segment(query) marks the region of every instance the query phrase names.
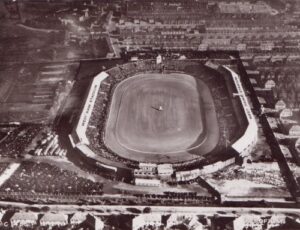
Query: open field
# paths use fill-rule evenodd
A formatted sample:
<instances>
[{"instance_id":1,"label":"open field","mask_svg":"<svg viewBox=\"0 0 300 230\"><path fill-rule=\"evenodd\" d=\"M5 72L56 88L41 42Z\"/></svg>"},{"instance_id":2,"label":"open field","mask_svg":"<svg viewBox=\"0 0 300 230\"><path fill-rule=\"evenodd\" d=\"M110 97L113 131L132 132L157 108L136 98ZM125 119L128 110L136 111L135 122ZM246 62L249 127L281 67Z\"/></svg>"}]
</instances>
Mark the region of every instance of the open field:
<instances>
[{"instance_id":1,"label":"open field","mask_svg":"<svg viewBox=\"0 0 300 230\"><path fill-rule=\"evenodd\" d=\"M161 163L164 162L177 162L191 160L212 151L219 141L219 131L217 119L213 101L211 94L205 83L188 75L182 74L152 74L142 74L134 76L120 83L115 90L112 100L104 138L104 142L110 149L124 158L141 161ZM162 110L158 110L161 105Z\"/></svg>"},{"instance_id":2,"label":"open field","mask_svg":"<svg viewBox=\"0 0 300 230\"><path fill-rule=\"evenodd\" d=\"M47 123L52 122L55 117L62 102L63 102L72 86L72 83L78 67L78 63L51 63L47 64L38 64L10 65L2 65L3 71L0 71L0 122L12 122L16 121L30 123Z\"/></svg>"}]
</instances>

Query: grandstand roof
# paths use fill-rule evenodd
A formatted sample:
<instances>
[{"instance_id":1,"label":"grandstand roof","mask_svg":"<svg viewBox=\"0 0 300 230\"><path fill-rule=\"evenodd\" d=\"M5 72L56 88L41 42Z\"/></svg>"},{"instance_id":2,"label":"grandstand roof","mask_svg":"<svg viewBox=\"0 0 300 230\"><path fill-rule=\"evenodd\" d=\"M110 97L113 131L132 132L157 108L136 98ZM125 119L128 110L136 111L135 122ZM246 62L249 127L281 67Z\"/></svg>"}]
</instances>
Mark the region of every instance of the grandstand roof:
<instances>
[{"instance_id":1,"label":"grandstand roof","mask_svg":"<svg viewBox=\"0 0 300 230\"><path fill-rule=\"evenodd\" d=\"M142 167L151 167L156 168L157 166L157 164L151 163L144 163L140 162L139 165L140 169Z\"/></svg>"},{"instance_id":2,"label":"grandstand roof","mask_svg":"<svg viewBox=\"0 0 300 230\"><path fill-rule=\"evenodd\" d=\"M173 170L173 168L172 164L159 164L157 167L158 171L169 170Z\"/></svg>"}]
</instances>

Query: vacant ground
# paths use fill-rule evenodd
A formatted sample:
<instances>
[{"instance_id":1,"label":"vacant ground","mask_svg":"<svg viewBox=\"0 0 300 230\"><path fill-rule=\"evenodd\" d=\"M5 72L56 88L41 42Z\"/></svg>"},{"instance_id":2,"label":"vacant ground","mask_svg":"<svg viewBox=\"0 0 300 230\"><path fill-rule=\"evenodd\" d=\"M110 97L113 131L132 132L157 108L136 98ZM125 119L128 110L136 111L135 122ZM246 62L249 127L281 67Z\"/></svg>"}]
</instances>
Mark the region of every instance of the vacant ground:
<instances>
[{"instance_id":1,"label":"vacant ground","mask_svg":"<svg viewBox=\"0 0 300 230\"><path fill-rule=\"evenodd\" d=\"M113 97L105 132L105 142L108 147L122 157L134 160L160 163L163 162L176 162L190 160L209 152L218 144L219 132L213 101L209 90L205 84L188 75L182 74L142 74L130 78L122 82L116 89ZM209 122L210 129L206 130L207 122ZM197 154L190 154L191 151ZM161 105L162 110L158 110Z\"/></svg>"}]
</instances>

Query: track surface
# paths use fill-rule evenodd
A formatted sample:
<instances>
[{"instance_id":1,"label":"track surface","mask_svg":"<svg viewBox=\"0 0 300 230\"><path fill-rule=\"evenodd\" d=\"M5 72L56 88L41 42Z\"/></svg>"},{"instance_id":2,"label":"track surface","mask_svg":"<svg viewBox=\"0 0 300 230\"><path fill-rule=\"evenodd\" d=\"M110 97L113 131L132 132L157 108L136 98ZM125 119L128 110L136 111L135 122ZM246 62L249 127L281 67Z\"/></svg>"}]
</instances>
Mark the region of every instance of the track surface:
<instances>
[{"instance_id":1,"label":"track surface","mask_svg":"<svg viewBox=\"0 0 300 230\"><path fill-rule=\"evenodd\" d=\"M219 139L219 131L213 101L209 90L203 82L185 74L171 73L173 74L163 74L149 73L134 76L123 81L116 87L112 100L105 132L104 141L109 148L116 153L125 158L146 162L153 162L157 163L170 162L176 162L190 160L207 153L215 147ZM163 110L159 112L158 107L162 106Z\"/></svg>"}]
</instances>

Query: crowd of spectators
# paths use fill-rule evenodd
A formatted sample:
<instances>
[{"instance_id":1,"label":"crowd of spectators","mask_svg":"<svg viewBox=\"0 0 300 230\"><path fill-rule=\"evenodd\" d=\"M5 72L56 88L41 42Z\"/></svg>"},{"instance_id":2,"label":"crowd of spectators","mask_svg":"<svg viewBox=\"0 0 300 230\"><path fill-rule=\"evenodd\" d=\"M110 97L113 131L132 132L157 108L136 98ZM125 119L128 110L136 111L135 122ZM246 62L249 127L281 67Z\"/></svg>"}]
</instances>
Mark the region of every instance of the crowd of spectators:
<instances>
[{"instance_id":1,"label":"crowd of spectators","mask_svg":"<svg viewBox=\"0 0 300 230\"><path fill-rule=\"evenodd\" d=\"M24 161L14 174L0 187L0 192L7 192L30 193L35 194L66 195L101 195L102 193L103 184L86 179L78 176L76 173L59 168L46 163L37 163L29 161Z\"/></svg>"},{"instance_id":2,"label":"crowd of spectators","mask_svg":"<svg viewBox=\"0 0 300 230\"><path fill-rule=\"evenodd\" d=\"M230 52L226 53L226 52L221 53L215 52L210 52L188 51L182 51L178 52L170 51L149 51L145 52L137 51L132 51L125 54L124 53L125 59L129 59L133 57L136 57L144 61L145 63L145 59L155 59L159 54L163 55L164 59L164 63L168 62L169 60L172 64L177 59L181 58L190 59L187 61L191 61L191 59L197 59L197 63L201 63L203 64L207 61L208 57L210 59L217 59L219 64L228 64L229 60L229 55L234 55L234 53ZM141 66L142 62L140 61L138 66ZM219 63L222 62L225 61L225 63ZM183 62L179 62L179 64L181 63ZM183 61L185 60L180 60Z\"/></svg>"},{"instance_id":3,"label":"crowd of spectators","mask_svg":"<svg viewBox=\"0 0 300 230\"><path fill-rule=\"evenodd\" d=\"M10 131L9 132L6 137L5 137L1 140L0 149L0 155L6 157L17 157L21 156L26 153L25 152L26 147L30 144L35 137L42 129L42 125L35 125L31 124L33 125L22 125Z\"/></svg>"},{"instance_id":4,"label":"crowd of spectators","mask_svg":"<svg viewBox=\"0 0 300 230\"><path fill-rule=\"evenodd\" d=\"M220 139L217 147L220 148L224 147L226 145L230 146L230 142L234 139L236 132L239 128L237 123L236 120L236 116L234 111L233 106L229 98L228 92L226 88L226 86L224 86L224 82L218 79L213 79L215 87L212 88L212 94L214 99L216 112L219 125L220 135ZM211 83L206 82L210 85Z\"/></svg>"}]
</instances>

